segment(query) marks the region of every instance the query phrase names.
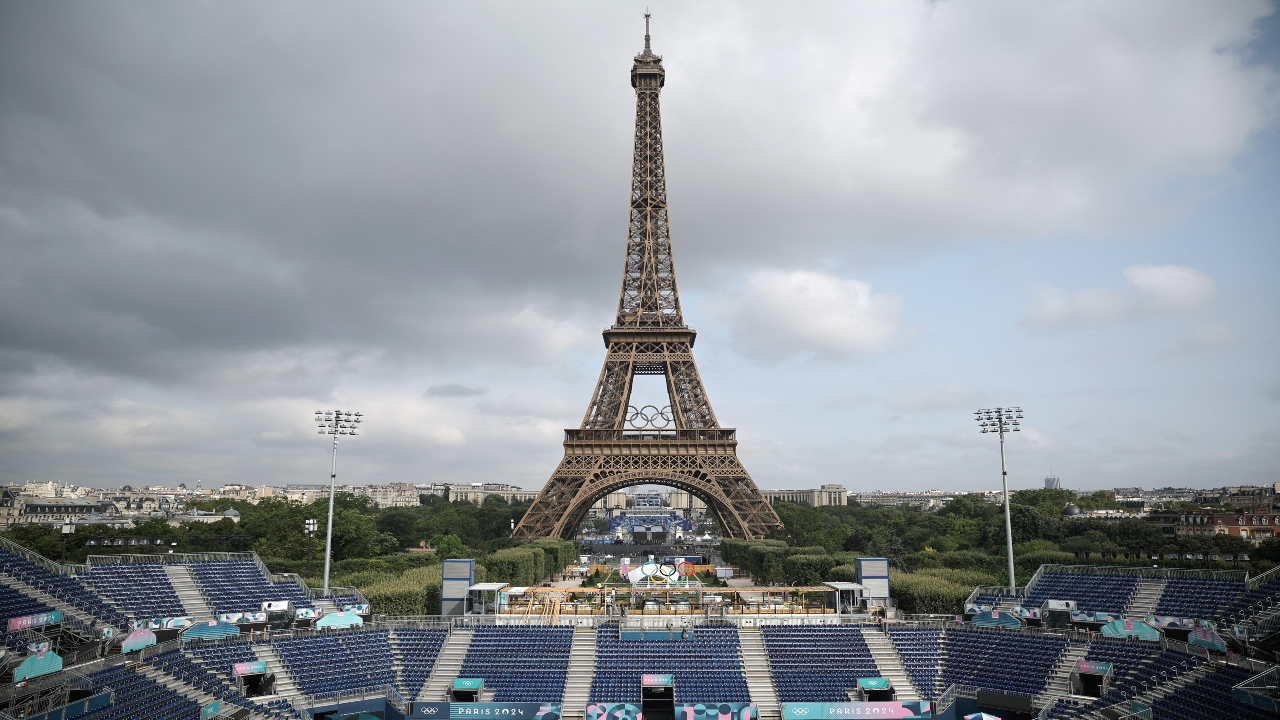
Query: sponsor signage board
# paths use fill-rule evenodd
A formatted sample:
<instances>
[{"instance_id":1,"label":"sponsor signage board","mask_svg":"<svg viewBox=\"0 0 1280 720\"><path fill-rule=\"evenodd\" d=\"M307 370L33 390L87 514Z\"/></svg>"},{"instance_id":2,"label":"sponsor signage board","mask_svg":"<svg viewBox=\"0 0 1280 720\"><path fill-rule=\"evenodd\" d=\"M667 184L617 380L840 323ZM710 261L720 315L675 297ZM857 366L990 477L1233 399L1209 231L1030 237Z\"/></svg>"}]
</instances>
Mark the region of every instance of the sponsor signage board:
<instances>
[{"instance_id":1,"label":"sponsor signage board","mask_svg":"<svg viewBox=\"0 0 1280 720\"><path fill-rule=\"evenodd\" d=\"M1078 672L1086 674L1106 675L1110 672L1112 667L1111 663L1082 660L1078 660L1077 667Z\"/></svg>"},{"instance_id":2,"label":"sponsor signage board","mask_svg":"<svg viewBox=\"0 0 1280 720\"><path fill-rule=\"evenodd\" d=\"M478 689L482 687L483 683L483 678L454 678L452 686L455 689Z\"/></svg>"},{"instance_id":3,"label":"sponsor signage board","mask_svg":"<svg viewBox=\"0 0 1280 720\"><path fill-rule=\"evenodd\" d=\"M931 703L927 701L893 702L846 702L782 703L782 720L845 720L851 718L890 718L912 720L932 718Z\"/></svg>"},{"instance_id":4,"label":"sponsor signage board","mask_svg":"<svg viewBox=\"0 0 1280 720\"><path fill-rule=\"evenodd\" d=\"M63 617L63 612L56 610L53 611L18 617L10 618L7 624L7 631L12 632L24 629L60 623Z\"/></svg>"},{"instance_id":5,"label":"sponsor signage board","mask_svg":"<svg viewBox=\"0 0 1280 720\"><path fill-rule=\"evenodd\" d=\"M669 674L643 674L641 680L642 687L669 687L673 685L673 675Z\"/></svg>"},{"instance_id":6,"label":"sponsor signage board","mask_svg":"<svg viewBox=\"0 0 1280 720\"><path fill-rule=\"evenodd\" d=\"M559 704L533 703L495 702L454 703L446 702L414 702L409 717L413 720L457 720L471 718L508 718L528 720L560 720L560 708Z\"/></svg>"},{"instance_id":7,"label":"sponsor signage board","mask_svg":"<svg viewBox=\"0 0 1280 720\"><path fill-rule=\"evenodd\" d=\"M237 663L233 665L233 674L237 676L247 675L264 674L266 669L264 661L253 661L255 662Z\"/></svg>"}]
</instances>

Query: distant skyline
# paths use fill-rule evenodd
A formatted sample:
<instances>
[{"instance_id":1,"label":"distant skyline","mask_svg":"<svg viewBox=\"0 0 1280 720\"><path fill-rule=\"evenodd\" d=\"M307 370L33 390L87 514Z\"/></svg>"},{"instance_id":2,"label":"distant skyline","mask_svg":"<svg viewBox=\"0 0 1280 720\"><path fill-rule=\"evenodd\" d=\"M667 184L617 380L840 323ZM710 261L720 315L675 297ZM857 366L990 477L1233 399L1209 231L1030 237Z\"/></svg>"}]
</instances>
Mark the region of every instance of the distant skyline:
<instances>
[{"instance_id":1,"label":"distant skyline","mask_svg":"<svg viewBox=\"0 0 1280 720\"><path fill-rule=\"evenodd\" d=\"M644 3L510 3L120 2L96 4L0 3L0 459L0 483L59 481L88 486L324 483L329 475L328 443L311 425L316 408L365 412L364 432L339 448L339 484L503 482L538 489L561 459L562 429L580 424L604 354L599 332L614 319L623 254L635 100L627 73L642 44ZM720 422L738 429L739 455L760 488L803 488L836 481L853 491L999 488L997 440L979 434L971 413L982 406L1022 405L1027 421L1008 446L1011 489L1039 489L1052 470L1068 489L1211 487L1280 481L1280 224L1280 24L1272 2L967 3L916 1L892 3L648 3L668 78L662 99L673 246L685 318L699 332L696 357ZM640 384L633 405L658 400L660 384Z\"/></svg>"}]
</instances>

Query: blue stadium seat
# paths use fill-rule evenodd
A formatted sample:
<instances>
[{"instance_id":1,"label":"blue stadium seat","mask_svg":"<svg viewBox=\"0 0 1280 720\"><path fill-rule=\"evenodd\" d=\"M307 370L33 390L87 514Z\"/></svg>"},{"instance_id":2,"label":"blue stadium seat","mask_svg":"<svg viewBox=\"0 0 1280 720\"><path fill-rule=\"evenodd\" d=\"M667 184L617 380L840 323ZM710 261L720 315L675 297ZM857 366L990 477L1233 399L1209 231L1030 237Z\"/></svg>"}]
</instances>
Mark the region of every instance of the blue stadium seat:
<instances>
[{"instance_id":1,"label":"blue stadium seat","mask_svg":"<svg viewBox=\"0 0 1280 720\"><path fill-rule=\"evenodd\" d=\"M616 623L597 628L597 661L590 694L590 702L615 702L640 703L640 675L647 673L670 674L674 676L676 701L683 703L751 702L742 669L737 628L733 626L704 626L694 629L688 639L660 640L621 640Z\"/></svg>"},{"instance_id":2,"label":"blue stadium seat","mask_svg":"<svg viewBox=\"0 0 1280 720\"><path fill-rule=\"evenodd\" d=\"M880 672L863 637L861 628L856 626L800 625L767 625L761 630L778 698L782 702L849 701L848 691L856 687L858 678L880 677Z\"/></svg>"},{"instance_id":3,"label":"blue stadium seat","mask_svg":"<svg viewBox=\"0 0 1280 720\"><path fill-rule=\"evenodd\" d=\"M460 672L459 677L483 677L487 687L495 690L494 702L559 702L562 698L573 635L573 627L480 626L475 630Z\"/></svg>"}]
</instances>

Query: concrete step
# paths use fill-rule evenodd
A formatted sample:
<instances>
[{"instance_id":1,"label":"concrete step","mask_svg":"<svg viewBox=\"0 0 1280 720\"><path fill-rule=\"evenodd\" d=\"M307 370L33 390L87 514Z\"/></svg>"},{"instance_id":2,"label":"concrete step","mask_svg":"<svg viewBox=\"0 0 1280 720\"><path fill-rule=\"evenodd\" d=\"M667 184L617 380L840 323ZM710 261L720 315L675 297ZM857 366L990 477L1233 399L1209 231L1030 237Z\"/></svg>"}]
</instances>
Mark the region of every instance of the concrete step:
<instances>
[{"instance_id":1,"label":"concrete step","mask_svg":"<svg viewBox=\"0 0 1280 720\"><path fill-rule=\"evenodd\" d=\"M1141 580L1123 616L1136 619L1143 619L1154 611L1165 589L1166 581L1160 578L1150 578Z\"/></svg>"},{"instance_id":2,"label":"concrete step","mask_svg":"<svg viewBox=\"0 0 1280 720\"><path fill-rule=\"evenodd\" d=\"M864 627L861 632L882 676L889 679L896 691L896 697L903 701L914 701L923 699L919 690L902 664L900 657L888 636L879 629Z\"/></svg>"},{"instance_id":3,"label":"concrete step","mask_svg":"<svg viewBox=\"0 0 1280 720\"><path fill-rule=\"evenodd\" d=\"M272 645L265 643L252 645L252 649L260 660L264 662L267 672L275 676L275 686L276 696L285 698L291 701L302 698L304 694L297 684L288 667Z\"/></svg>"},{"instance_id":4,"label":"concrete step","mask_svg":"<svg viewBox=\"0 0 1280 720\"><path fill-rule=\"evenodd\" d=\"M744 674L752 701L757 704L758 712L762 718L780 716L780 704L772 676L767 653L761 632L758 628L739 628L740 652Z\"/></svg>"},{"instance_id":5,"label":"concrete step","mask_svg":"<svg viewBox=\"0 0 1280 720\"><path fill-rule=\"evenodd\" d=\"M429 677L417 699L425 701L445 701L453 679L457 677L465 659L473 634L473 630L453 628L445 642Z\"/></svg>"},{"instance_id":6,"label":"concrete step","mask_svg":"<svg viewBox=\"0 0 1280 720\"><path fill-rule=\"evenodd\" d=\"M186 612L198 622L213 620L215 615L198 584L186 566L174 564L164 564L164 570L176 592Z\"/></svg>"},{"instance_id":7,"label":"concrete step","mask_svg":"<svg viewBox=\"0 0 1280 720\"><path fill-rule=\"evenodd\" d=\"M595 672L597 647L595 629L590 627L575 628L562 701L562 714L568 717L579 717L585 715L585 709L590 700L590 690Z\"/></svg>"}]
</instances>

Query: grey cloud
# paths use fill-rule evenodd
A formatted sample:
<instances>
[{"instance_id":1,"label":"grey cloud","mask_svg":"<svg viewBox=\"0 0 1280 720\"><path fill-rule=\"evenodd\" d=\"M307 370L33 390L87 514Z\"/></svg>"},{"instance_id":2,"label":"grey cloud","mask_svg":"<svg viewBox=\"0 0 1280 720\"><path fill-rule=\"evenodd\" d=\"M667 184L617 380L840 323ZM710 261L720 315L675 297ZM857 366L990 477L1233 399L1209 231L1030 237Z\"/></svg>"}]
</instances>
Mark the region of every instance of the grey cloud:
<instances>
[{"instance_id":1,"label":"grey cloud","mask_svg":"<svg viewBox=\"0 0 1280 720\"><path fill-rule=\"evenodd\" d=\"M487 388L479 387L472 387L457 383L444 383L429 387L423 394L427 397L458 398L463 397L472 397L484 395L488 392Z\"/></svg>"}]
</instances>

